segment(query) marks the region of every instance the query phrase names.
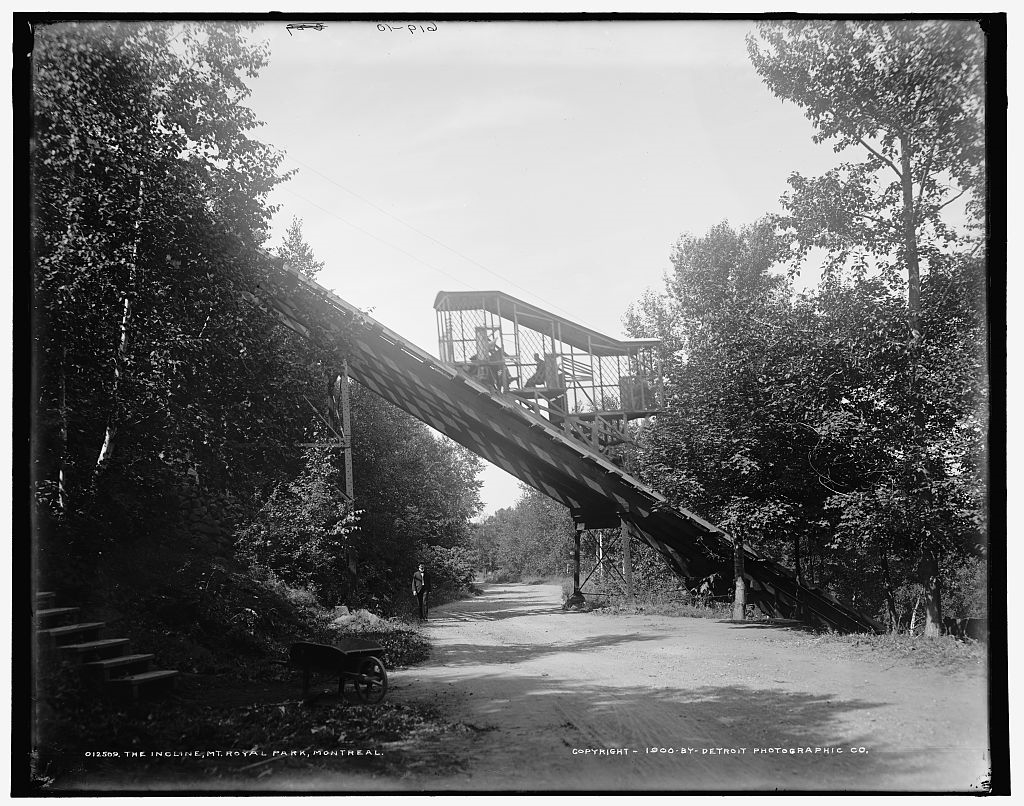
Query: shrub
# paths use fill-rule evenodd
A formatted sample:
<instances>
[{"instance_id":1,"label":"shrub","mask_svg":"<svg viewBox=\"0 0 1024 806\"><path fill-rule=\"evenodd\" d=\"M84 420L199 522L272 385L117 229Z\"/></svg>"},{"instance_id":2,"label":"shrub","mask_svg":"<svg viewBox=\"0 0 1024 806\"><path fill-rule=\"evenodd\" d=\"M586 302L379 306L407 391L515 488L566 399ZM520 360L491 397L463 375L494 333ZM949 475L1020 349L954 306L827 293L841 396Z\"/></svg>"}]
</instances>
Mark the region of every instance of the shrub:
<instances>
[{"instance_id":1,"label":"shrub","mask_svg":"<svg viewBox=\"0 0 1024 806\"><path fill-rule=\"evenodd\" d=\"M399 619L394 618L374 619L353 618L340 626L331 625L332 637L342 639L348 636L377 641L384 650L380 659L389 668L412 665L426 660L430 651L430 643L417 631Z\"/></svg>"},{"instance_id":2,"label":"shrub","mask_svg":"<svg viewBox=\"0 0 1024 806\"><path fill-rule=\"evenodd\" d=\"M459 598L466 595L474 578L474 571L470 562L465 558L463 549L437 546L428 546L424 553L422 561L426 566L431 579L433 601L439 603Z\"/></svg>"},{"instance_id":3,"label":"shrub","mask_svg":"<svg viewBox=\"0 0 1024 806\"><path fill-rule=\"evenodd\" d=\"M344 596L348 574L346 559L350 541L360 514L348 509L341 494L340 472L326 451L318 450L307 453L305 469L297 478L274 488L254 520L238 532L236 547L240 558L253 567L268 569L287 584L297 588L307 588L330 600L340 600Z\"/></svg>"},{"instance_id":4,"label":"shrub","mask_svg":"<svg viewBox=\"0 0 1024 806\"><path fill-rule=\"evenodd\" d=\"M380 659L388 669L413 665L423 662L430 656L430 643L416 631L407 627L402 628L375 629L351 633L341 633L340 635L355 635L361 639L374 640L380 644L383 650Z\"/></svg>"}]
</instances>

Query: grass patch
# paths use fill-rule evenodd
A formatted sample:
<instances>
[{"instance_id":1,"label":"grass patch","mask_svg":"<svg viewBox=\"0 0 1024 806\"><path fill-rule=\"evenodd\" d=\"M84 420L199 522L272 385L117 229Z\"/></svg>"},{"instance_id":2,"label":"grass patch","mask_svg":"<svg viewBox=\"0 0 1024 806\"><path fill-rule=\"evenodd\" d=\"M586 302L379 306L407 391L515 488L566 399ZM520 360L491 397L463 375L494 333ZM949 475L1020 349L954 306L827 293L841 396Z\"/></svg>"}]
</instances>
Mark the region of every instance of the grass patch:
<instances>
[{"instance_id":1,"label":"grass patch","mask_svg":"<svg viewBox=\"0 0 1024 806\"><path fill-rule=\"evenodd\" d=\"M529 585L557 585L564 586L567 580L561 576L548 576L544 577L532 576L523 580L523 583ZM571 586L571 581L569 583Z\"/></svg>"},{"instance_id":2,"label":"grass patch","mask_svg":"<svg viewBox=\"0 0 1024 806\"><path fill-rule=\"evenodd\" d=\"M819 646L846 646L857 652L874 656L884 661L907 662L913 665L954 671L983 672L986 666L987 650L985 643L969 639L965 641L949 636L929 638L902 633L882 635L822 633L805 639Z\"/></svg>"},{"instance_id":3,"label":"grass patch","mask_svg":"<svg viewBox=\"0 0 1024 806\"><path fill-rule=\"evenodd\" d=\"M603 590L598 593L615 593L611 596L584 593L585 604L577 610L584 612L598 611L610 615L635 615L639 614L678 617L716 619L731 619L732 609L732 602L701 601L682 591L663 592L646 594L642 592L635 594L632 603L628 603L621 591ZM563 605L574 591L572 579L556 578L551 583L561 583Z\"/></svg>"},{"instance_id":4,"label":"grass patch","mask_svg":"<svg viewBox=\"0 0 1024 806\"><path fill-rule=\"evenodd\" d=\"M598 609L603 613L614 615L654 615L672 617L697 618L712 619L718 620L731 618L732 612L731 604L711 603L705 606L693 603L665 601L640 602L630 605L620 601L614 601L606 605L595 605L593 609Z\"/></svg>"}]
</instances>

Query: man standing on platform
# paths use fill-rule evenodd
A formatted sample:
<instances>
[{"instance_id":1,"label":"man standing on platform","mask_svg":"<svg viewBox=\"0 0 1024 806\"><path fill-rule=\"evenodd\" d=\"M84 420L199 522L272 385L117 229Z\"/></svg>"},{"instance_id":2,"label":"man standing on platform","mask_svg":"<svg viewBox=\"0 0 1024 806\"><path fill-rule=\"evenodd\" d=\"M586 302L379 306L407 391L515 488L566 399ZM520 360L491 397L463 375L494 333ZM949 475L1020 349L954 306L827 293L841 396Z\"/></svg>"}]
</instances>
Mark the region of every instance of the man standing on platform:
<instances>
[{"instance_id":1,"label":"man standing on platform","mask_svg":"<svg viewBox=\"0 0 1024 806\"><path fill-rule=\"evenodd\" d=\"M412 587L413 594L418 600L420 620L427 620L428 609L429 605L428 598L430 587L429 577L422 562L413 576Z\"/></svg>"}]
</instances>

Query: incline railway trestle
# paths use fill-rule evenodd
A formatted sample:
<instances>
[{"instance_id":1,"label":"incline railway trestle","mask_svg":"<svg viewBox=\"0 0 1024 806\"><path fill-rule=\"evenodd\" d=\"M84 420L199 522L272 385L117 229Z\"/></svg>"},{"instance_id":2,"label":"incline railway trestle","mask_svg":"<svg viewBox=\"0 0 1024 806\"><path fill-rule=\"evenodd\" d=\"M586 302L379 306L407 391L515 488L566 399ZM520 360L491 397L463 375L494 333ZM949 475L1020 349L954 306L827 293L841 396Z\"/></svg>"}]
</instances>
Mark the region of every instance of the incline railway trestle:
<instances>
[{"instance_id":1,"label":"incline railway trestle","mask_svg":"<svg viewBox=\"0 0 1024 806\"><path fill-rule=\"evenodd\" d=\"M293 329L311 338L332 340L347 361L350 375L359 383L490 462L567 507L579 529L616 528L656 549L678 575L690 579L715 575L731 578L734 548L731 536L688 510L672 507L664 497L621 468L614 451L616 440L574 427L571 416L584 423L593 411L606 413L609 422L655 412L660 389L651 367L638 353L649 344L620 342L627 363L611 385L619 395L614 408L608 408L607 390L591 389L607 396L589 413L584 405L557 401L552 411L550 400L569 393L564 378L556 389L544 384L550 396L535 408L528 399L533 395L521 380L514 395L507 357L488 359L486 353L458 354L453 343L449 364L431 356L323 287L274 260L272 281L256 291L259 302ZM801 619L843 632L880 631L881 626L822 590L801 585L792 571L744 546L748 599L769 616ZM582 368L583 360L576 351L568 354L574 364L565 363L565 342L557 334L546 353L560 355L558 367ZM493 361L499 372L486 378L478 375L482 362ZM477 346L477 332L474 328L461 350ZM443 293L438 299L439 312L446 308ZM631 348L637 348L636 360L630 363ZM519 377L525 362L518 356ZM531 306L522 303L524 318Z\"/></svg>"}]
</instances>

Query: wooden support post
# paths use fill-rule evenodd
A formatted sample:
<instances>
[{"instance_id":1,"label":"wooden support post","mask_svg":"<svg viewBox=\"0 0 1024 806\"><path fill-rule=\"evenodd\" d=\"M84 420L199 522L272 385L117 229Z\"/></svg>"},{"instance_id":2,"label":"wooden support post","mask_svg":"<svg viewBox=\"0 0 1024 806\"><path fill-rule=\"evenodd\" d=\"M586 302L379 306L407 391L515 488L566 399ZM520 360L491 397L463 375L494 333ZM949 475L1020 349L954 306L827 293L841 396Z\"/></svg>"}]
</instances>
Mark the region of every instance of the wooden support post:
<instances>
[{"instance_id":1,"label":"wooden support post","mask_svg":"<svg viewBox=\"0 0 1024 806\"><path fill-rule=\"evenodd\" d=\"M581 528L577 528L574 537L573 580L573 593L568 598L563 606L566 609L577 609L585 606L585 599L581 592L580 575Z\"/></svg>"},{"instance_id":2,"label":"wooden support post","mask_svg":"<svg viewBox=\"0 0 1024 806\"><path fill-rule=\"evenodd\" d=\"M634 602L634 595L632 571L631 552L629 526L628 522L624 517L620 517L620 530L622 549L623 576L625 581L627 602L631 604Z\"/></svg>"},{"instance_id":3,"label":"wooden support post","mask_svg":"<svg viewBox=\"0 0 1024 806\"><path fill-rule=\"evenodd\" d=\"M580 595L580 555L581 533L577 530L574 537L574 555L573 578L573 597Z\"/></svg>"},{"instance_id":4,"label":"wooden support post","mask_svg":"<svg viewBox=\"0 0 1024 806\"><path fill-rule=\"evenodd\" d=\"M354 500L354 488L352 454L352 442L348 364L346 359L343 363L343 369L341 389L342 423L344 442L344 460L346 493L350 501Z\"/></svg>"}]
</instances>

